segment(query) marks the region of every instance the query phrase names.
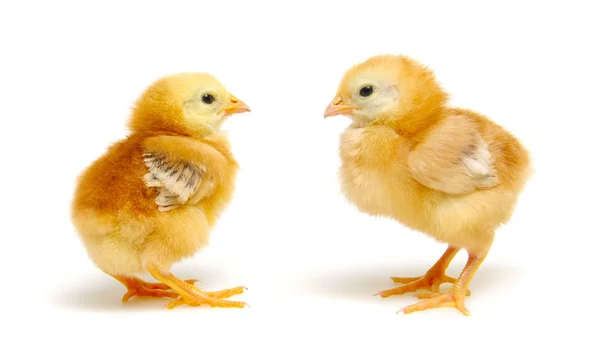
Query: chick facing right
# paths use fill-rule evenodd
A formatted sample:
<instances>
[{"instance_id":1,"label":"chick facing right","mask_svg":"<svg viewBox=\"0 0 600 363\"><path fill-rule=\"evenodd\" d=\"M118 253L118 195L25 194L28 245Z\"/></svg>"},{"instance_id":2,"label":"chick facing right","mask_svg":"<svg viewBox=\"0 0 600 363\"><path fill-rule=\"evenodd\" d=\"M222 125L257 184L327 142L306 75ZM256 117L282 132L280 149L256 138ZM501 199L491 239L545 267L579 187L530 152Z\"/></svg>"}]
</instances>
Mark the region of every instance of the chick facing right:
<instances>
[{"instance_id":1,"label":"chick facing right","mask_svg":"<svg viewBox=\"0 0 600 363\"><path fill-rule=\"evenodd\" d=\"M217 79L206 73L181 73L165 77L152 84L138 99L129 123L130 133L127 138L111 146L108 151L85 170L79 178L72 205L72 219L90 257L99 268L125 285L128 290L122 301L135 296L148 296L177 298L166 305L170 308L183 304L231 307L243 307L245 303L223 299L243 292L243 287L214 292L204 292L192 285L196 280L181 281L169 272L173 264L192 255L208 243L210 230L232 197L238 165L231 152L226 134L220 131L221 124L232 114L250 111L249 107L227 91ZM148 283L134 275L149 271L161 283Z\"/></svg>"}]
</instances>

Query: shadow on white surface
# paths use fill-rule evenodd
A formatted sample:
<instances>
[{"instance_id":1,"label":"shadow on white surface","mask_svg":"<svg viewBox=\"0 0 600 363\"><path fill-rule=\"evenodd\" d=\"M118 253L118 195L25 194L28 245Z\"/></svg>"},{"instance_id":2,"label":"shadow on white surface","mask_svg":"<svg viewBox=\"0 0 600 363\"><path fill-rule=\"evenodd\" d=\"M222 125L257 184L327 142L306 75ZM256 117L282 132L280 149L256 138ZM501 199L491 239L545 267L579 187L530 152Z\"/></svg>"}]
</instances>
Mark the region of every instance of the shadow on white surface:
<instances>
[{"instance_id":1,"label":"shadow on white surface","mask_svg":"<svg viewBox=\"0 0 600 363\"><path fill-rule=\"evenodd\" d=\"M75 283L59 292L55 295L52 302L59 307L68 310L129 312L134 308L134 310L145 309L155 309L166 303L169 299L158 299L134 297L126 303L121 303L121 298L127 292L123 285L107 276L105 277L100 276L84 282Z\"/></svg>"},{"instance_id":2,"label":"shadow on white surface","mask_svg":"<svg viewBox=\"0 0 600 363\"><path fill-rule=\"evenodd\" d=\"M399 266L393 263L388 264L352 265L336 268L321 268L308 274L303 271L293 276L281 276L273 280L258 278L252 284L249 280L244 281L253 293L253 299L245 294L232 298L248 302L253 307L265 307L272 306L273 302L291 303L285 299L292 299L294 303L301 305L313 299L357 301L377 304L382 301L386 304L409 303L414 301L414 293L408 293L403 296L395 296L385 299L373 296L376 292L398 286L388 279L392 276L410 277L424 273L430 266L424 263ZM160 310L170 300L166 298L159 299L134 297L124 305L120 300L127 290L119 283L108 276L98 272L71 281L54 290L51 301L58 308L71 311L98 312L122 312ZM494 295L499 291L510 291L526 275L522 266L489 264L482 266L470 287L474 296L487 296ZM235 286L228 279L230 272L227 266L206 266L187 265L176 268L173 273L182 279L193 278L201 279L196 285L201 289L210 291ZM450 267L448 272L450 276L457 276L462 267L457 264ZM442 291L450 288L451 284L443 284ZM148 276L141 276L148 281L155 281Z\"/></svg>"}]
</instances>

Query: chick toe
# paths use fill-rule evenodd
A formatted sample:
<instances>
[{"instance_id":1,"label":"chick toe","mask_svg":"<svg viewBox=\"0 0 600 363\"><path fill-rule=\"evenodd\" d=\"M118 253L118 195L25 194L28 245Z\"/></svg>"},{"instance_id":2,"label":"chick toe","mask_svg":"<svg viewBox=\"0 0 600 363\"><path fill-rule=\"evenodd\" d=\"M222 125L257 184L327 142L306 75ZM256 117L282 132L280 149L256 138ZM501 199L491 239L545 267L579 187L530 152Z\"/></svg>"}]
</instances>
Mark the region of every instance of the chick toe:
<instances>
[{"instance_id":1,"label":"chick toe","mask_svg":"<svg viewBox=\"0 0 600 363\"><path fill-rule=\"evenodd\" d=\"M161 283L155 283L147 282L136 277L128 276L118 276L112 276L123 284L127 289L127 291L122 298L122 302L128 302L133 296L144 297L154 297L161 298L165 297L170 298L177 298L179 295L175 292L171 290L169 286ZM193 279L188 281L194 281Z\"/></svg>"},{"instance_id":2,"label":"chick toe","mask_svg":"<svg viewBox=\"0 0 600 363\"><path fill-rule=\"evenodd\" d=\"M449 292L441 294L423 294L422 297L426 299L426 300L410 305L400 310L406 314L418 311L441 307L455 307L462 313L467 316L471 314L466 308L464 302L464 298L466 295L466 289L456 288L453 287Z\"/></svg>"},{"instance_id":3,"label":"chick toe","mask_svg":"<svg viewBox=\"0 0 600 363\"><path fill-rule=\"evenodd\" d=\"M211 292L204 292L193 285L177 278L172 273L162 271L150 263L147 267L152 276L172 288L178 294L178 298L166 304L166 308L172 309L178 306L186 304L192 306L196 306L207 305L212 307L243 308L247 306L246 302L227 300L224 299L242 293L246 288L242 286L224 290Z\"/></svg>"},{"instance_id":4,"label":"chick toe","mask_svg":"<svg viewBox=\"0 0 600 363\"><path fill-rule=\"evenodd\" d=\"M210 292L205 292L205 294L213 298L218 299L223 299L240 294L242 294L247 288L243 286L239 286L237 287L223 290Z\"/></svg>"},{"instance_id":5,"label":"chick toe","mask_svg":"<svg viewBox=\"0 0 600 363\"><path fill-rule=\"evenodd\" d=\"M419 290L428 290L434 293L439 293L440 285L444 283L455 283L456 279L448 276L442 272L434 271L428 273L421 277L402 278L396 277L392 277L393 282L404 283L403 286L381 291L374 295L384 298L396 295L401 295L410 292L415 292Z\"/></svg>"},{"instance_id":6,"label":"chick toe","mask_svg":"<svg viewBox=\"0 0 600 363\"><path fill-rule=\"evenodd\" d=\"M469 295L468 287L475 274L487 255L487 252L475 252L469 251L469 257L467 263L460 275L455 281L453 286L448 292L439 294L436 290L429 294L420 294L416 296L426 300L410 305L400 310L407 314L418 311L447 306L454 307L466 316L470 315L469 310L465 308L464 298ZM418 283L416 281L411 284Z\"/></svg>"},{"instance_id":7,"label":"chick toe","mask_svg":"<svg viewBox=\"0 0 600 363\"><path fill-rule=\"evenodd\" d=\"M161 298L165 297L170 298L176 298L180 295L172 291L158 289L154 290L141 287L129 287L127 293L123 296L122 301L123 303L128 302L131 298L135 296L142 297L152 297Z\"/></svg>"},{"instance_id":8,"label":"chick toe","mask_svg":"<svg viewBox=\"0 0 600 363\"><path fill-rule=\"evenodd\" d=\"M375 296L380 296L384 298L395 295L400 295L409 292L414 292L418 290L428 290L433 293L439 293L439 288L442 283L456 283L457 279L447 276L445 273L449 264L458 252L459 248L450 245L445 252L433 266L428 270L424 276L418 277L390 277L394 282L404 284L403 286L381 291L375 294ZM466 291L467 296L470 295L470 291Z\"/></svg>"}]
</instances>

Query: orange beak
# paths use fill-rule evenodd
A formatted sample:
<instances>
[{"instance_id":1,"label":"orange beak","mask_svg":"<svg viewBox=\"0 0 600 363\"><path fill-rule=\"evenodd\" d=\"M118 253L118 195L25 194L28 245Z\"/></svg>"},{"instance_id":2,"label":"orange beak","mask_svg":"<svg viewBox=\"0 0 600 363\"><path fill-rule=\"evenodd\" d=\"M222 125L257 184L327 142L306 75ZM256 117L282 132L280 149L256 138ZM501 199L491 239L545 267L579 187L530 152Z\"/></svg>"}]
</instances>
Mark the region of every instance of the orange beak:
<instances>
[{"instance_id":1,"label":"orange beak","mask_svg":"<svg viewBox=\"0 0 600 363\"><path fill-rule=\"evenodd\" d=\"M324 114L324 118L339 115L345 115L350 114L353 110L357 108L357 107L350 105L346 105L343 101L342 96L337 96L326 108Z\"/></svg>"},{"instance_id":2,"label":"orange beak","mask_svg":"<svg viewBox=\"0 0 600 363\"><path fill-rule=\"evenodd\" d=\"M251 111L248 105L243 102L234 96L230 94L229 101L229 105L226 106L222 109L225 113L226 114L230 115L240 113L249 112Z\"/></svg>"}]
</instances>

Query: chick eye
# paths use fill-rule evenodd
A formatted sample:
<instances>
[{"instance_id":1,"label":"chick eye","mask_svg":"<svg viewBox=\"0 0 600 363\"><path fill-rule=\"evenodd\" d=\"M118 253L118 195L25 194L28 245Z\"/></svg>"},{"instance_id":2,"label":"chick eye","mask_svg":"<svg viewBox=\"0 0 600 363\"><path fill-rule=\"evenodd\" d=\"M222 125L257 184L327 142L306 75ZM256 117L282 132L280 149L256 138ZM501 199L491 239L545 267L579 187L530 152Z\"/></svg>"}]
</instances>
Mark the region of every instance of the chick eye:
<instances>
[{"instance_id":1,"label":"chick eye","mask_svg":"<svg viewBox=\"0 0 600 363\"><path fill-rule=\"evenodd\" d=\"M369 85L370 86L366 86L362 88L361 88L359 92L362 97L366 97L370 96L373 92L373 87Z\"/></svg>"},{"instance_id":2,"label":"chick eye","mask_svg":"<svg viewBox=\"0 0 600 363\"><path fill-rule=\"evenodd\" d=\"M209 94L204 94L202 97L202 102L206 104L211 104L213 103L215 99L213 95Z\"/></svg>"}]
</instances>

